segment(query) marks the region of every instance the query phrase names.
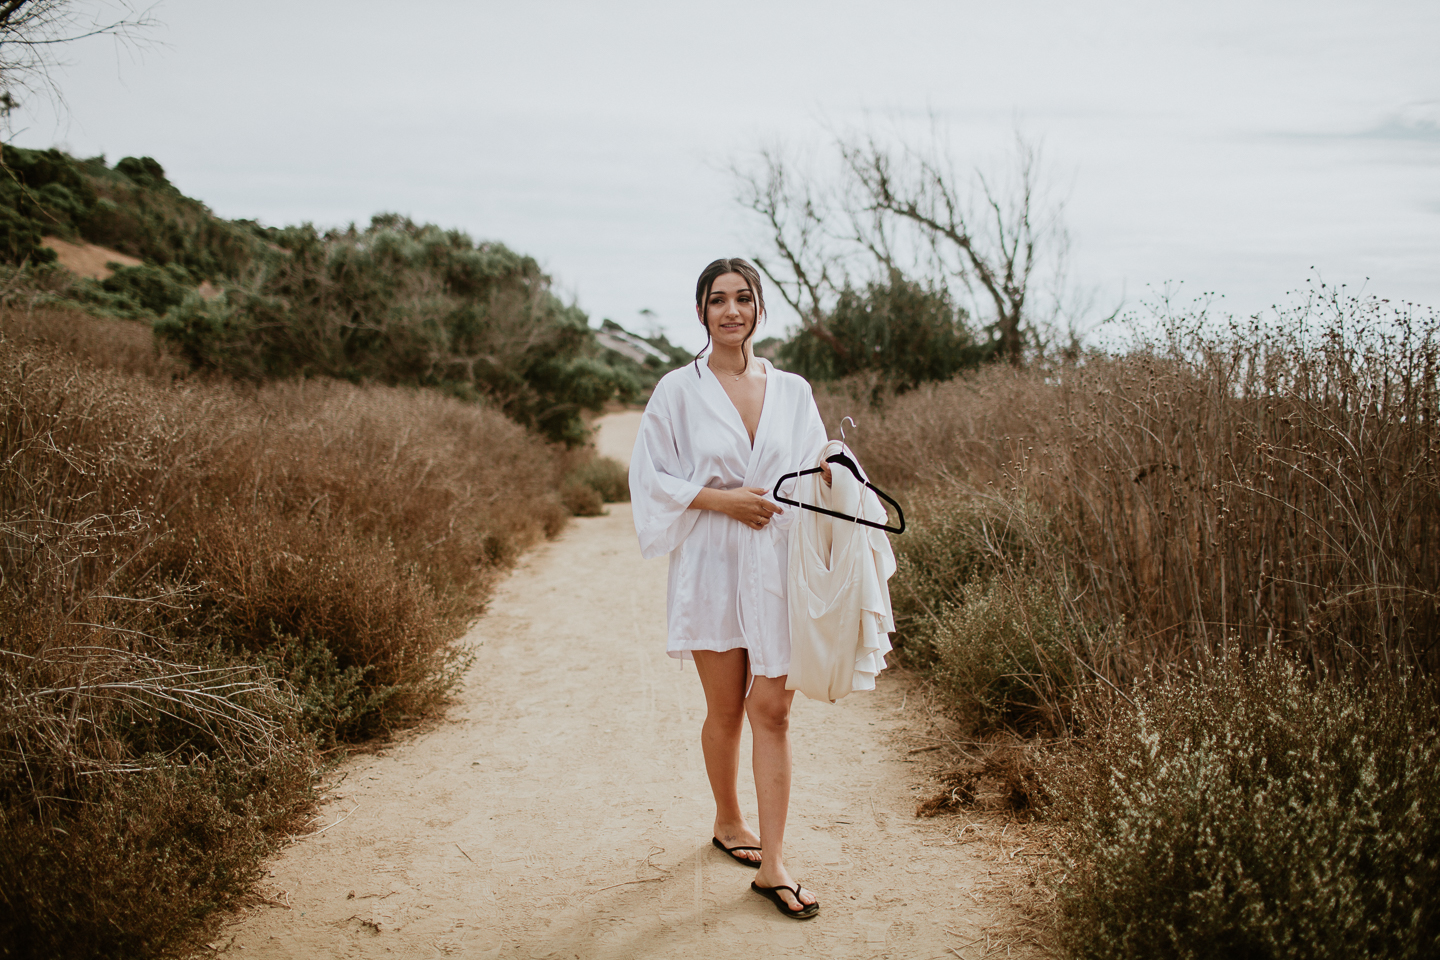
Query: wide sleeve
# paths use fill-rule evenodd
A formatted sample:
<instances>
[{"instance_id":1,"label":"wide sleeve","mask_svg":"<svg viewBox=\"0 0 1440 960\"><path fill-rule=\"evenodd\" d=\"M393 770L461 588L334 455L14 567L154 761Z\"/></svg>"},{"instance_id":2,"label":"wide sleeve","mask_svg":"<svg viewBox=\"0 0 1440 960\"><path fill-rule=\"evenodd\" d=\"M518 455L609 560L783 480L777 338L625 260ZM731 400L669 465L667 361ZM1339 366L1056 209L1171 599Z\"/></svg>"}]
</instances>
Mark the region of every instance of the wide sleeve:
<instances>
[{"instance_id":1,"label":"wide sleeve","mask_svg":"<svg viewBox=\"0 0 1440 960\"><path fill-rule=\"evenodd\" d=\"M670 553L686 538L698 519L699 511L689 507L703 486L688 478L677 444L672 420L652 402L644 413L631 459L629 477L633 517L643 558L650 559Z\"/></svg>"}]
</instances>

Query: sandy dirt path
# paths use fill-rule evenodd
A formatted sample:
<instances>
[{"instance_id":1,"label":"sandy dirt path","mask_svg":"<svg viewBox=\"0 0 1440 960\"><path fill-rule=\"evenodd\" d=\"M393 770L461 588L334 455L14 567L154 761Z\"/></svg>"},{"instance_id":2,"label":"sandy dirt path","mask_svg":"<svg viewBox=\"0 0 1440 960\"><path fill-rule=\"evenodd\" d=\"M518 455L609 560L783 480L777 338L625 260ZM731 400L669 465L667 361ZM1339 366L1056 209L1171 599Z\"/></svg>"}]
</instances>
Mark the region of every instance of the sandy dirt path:
<instances>
[{"instance_id":1,"label":"sandy dirt path","mask_svg":"<svg viewBox=\"0 0 1440 960\"><path fill-rule=\"evenodd\" d=\"M914 721L903 679L883 677L879 690L829 705L797 697L792 726L796 769L786 852L791 868L822 900L822 914L808 922L789 921L747 887L754 874L710 847L713 811L698 741L704 699L693 666L666 658L664 632L666 561L640 559L628 505L611 505L608 516L575 520L560 538L528 553L469 635L479 654L443 723L374 754L355 758L336 774L321 810L324 830L292 845L271 864L260 892L275 902L252 907L228 926L213 948L256 958L402 957L629 958L694 957L951 958L1005 907L981 902L995 865L978 846L956 843L954 823L914 819L917 765L903 734ZM622 414L600 448L627 457L635 418ZM741 793L754 824L754 794L746 771ZM981 955L974 944L958 953L965 959Z\"/></svg>"}]
</instances>

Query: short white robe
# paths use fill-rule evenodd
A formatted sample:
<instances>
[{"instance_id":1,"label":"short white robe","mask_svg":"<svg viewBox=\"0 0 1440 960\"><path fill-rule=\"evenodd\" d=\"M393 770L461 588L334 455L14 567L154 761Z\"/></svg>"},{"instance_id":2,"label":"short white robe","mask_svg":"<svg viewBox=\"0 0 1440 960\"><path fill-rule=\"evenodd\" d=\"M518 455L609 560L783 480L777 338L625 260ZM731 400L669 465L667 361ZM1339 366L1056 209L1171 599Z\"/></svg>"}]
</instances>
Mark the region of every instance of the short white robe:
<instances>
[{"instance_id":1,"label":"short white robe","mask_svg":"<svg viewBox=\"0 0 1440 960\"><path fill-rule=\"evenodd\" d=\"M770 500L777 479L810 463L828 439L807 381L756 357L767 368L766 392L753 446L739 412L704 360L671 371L656 385L642 418L629 472L633 515L643 558L668 554L667 647L670 657L692 659L694 650L721 651L746 648L754 676L779 677L788 674L790 659L789 616L786 596L788 528L795 510L787 507L758 532L718 511L690 508L702 486L725 490L743 487L763 487Z\"/></svg>"}]
</instances>

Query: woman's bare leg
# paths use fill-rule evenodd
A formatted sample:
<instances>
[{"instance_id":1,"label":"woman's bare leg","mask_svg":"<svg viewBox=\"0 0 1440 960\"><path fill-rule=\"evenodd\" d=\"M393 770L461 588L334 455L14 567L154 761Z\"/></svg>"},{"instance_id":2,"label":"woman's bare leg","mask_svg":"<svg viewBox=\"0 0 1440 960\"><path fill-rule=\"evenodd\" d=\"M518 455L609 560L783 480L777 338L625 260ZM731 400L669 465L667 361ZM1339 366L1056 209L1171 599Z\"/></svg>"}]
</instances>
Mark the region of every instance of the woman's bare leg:
<instances>
[{"instance_id":1,"label":"woman's bare leg","mask_svg":"<svg viewBox=\"0 0 1440 960\"><path fill-rule=\"evenodd\" d=\"M737 786L741 735L745 712L745 693L748 680L748 652L742 648L723 652L694 651L694 660L706 696L707 712L701 736L706 767L716 806L714 836L727 846L759 846L760 841L748 826L740 807ZM754 851L736 851L736 855L751 860L760 860L760 854Z\"/></svg>"},{"instance_id":2,"label":"woman's bare leg","mask_svg":"<svg viewBox=\"0 0 1440 960\"><path fill-rule=\"evenodd\" d=\"M774 678L756 677L745 707L752 728L754 777L756 786L763 851L763 860L755 882L764 887L795 886L795 881L784 865L783 846L791 784L792 767L788 728L793 692L785 689L785 677ZM806 904L816 902L810 890L802 889L800 901ZM791 907L799 909L792 895L782 890L781 895Z\"/></svg>"}]
</instances>

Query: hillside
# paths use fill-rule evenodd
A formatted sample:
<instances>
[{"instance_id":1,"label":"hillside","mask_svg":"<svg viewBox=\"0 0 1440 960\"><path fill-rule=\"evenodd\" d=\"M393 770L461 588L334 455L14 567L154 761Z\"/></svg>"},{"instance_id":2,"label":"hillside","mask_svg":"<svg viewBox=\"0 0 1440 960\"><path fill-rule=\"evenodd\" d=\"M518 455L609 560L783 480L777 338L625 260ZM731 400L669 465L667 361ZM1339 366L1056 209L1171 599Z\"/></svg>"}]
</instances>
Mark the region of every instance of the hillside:
<instances>
[{"instance_id":1,"label":"hillside","mask_svg":"<svg viewBox=\"0 0 1440 960\"><path fill-rule=\"evenodd\" d=\"M610 322L599 337L582 310L559 300L536 260L504 245L395 214L377 214L367 226L321 230L311 225L268 227L251 220L226 220L170 183L162 166L152 158L79 159L58 151L5 147L0 198L0 271L32 295L80 305L93 314L147 322L192 367L257 382L295 377L328 376L358 382L431 387L465 400L488 399L514 419L554 440L574 445L587 438L581 411L599 411L609 400L636 401L668 369L687 358L661 338L646 341ZM115 269L99 247L117 254Z\"/></svg>"}]
</instances>

